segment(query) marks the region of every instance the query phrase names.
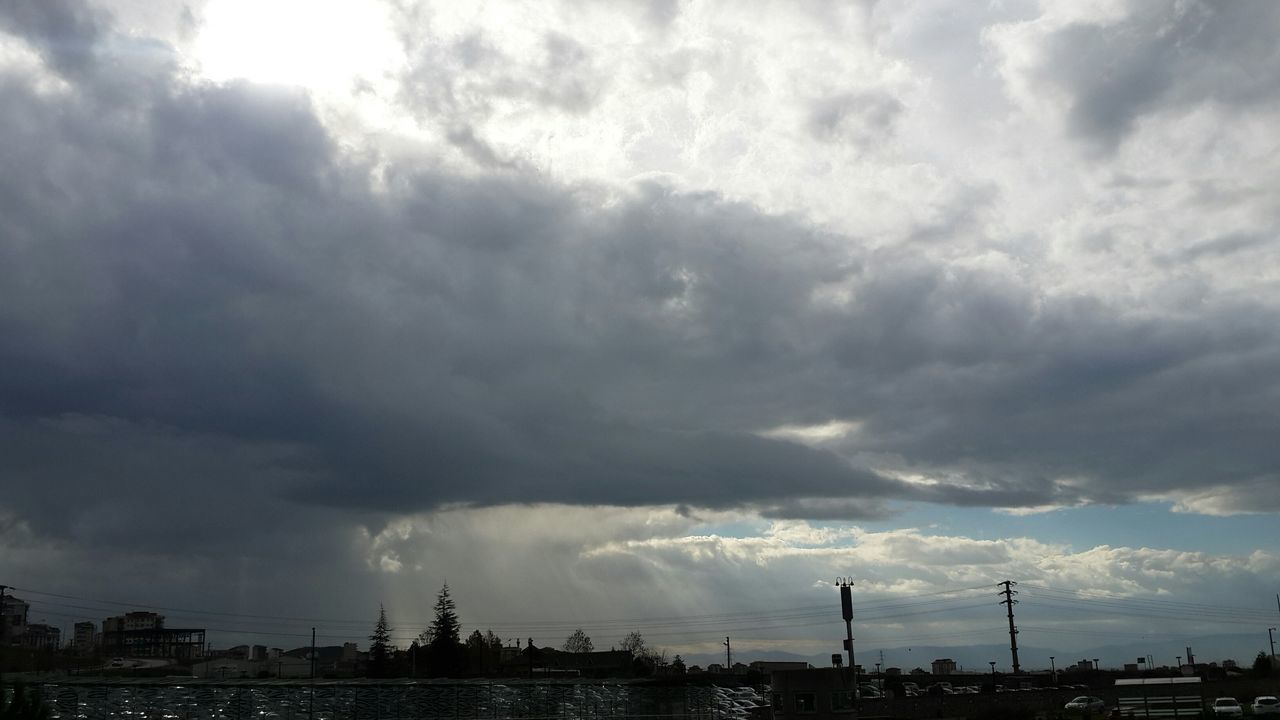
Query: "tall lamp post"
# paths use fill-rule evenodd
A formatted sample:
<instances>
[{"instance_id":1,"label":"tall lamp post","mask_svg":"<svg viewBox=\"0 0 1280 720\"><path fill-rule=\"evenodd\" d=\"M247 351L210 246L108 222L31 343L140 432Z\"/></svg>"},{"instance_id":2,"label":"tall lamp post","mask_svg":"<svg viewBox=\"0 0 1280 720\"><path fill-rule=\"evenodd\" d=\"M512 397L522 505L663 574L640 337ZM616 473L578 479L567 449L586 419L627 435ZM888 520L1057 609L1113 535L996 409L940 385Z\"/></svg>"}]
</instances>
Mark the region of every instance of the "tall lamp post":
<instances>
[{"instance_id":1,"label":"tall lamp post","mask_svg":"<svg viewBox=\"0 0 1280 720\"><path fill-rule=\"evenodd\" d=\"M876 662L877 690L879 695L883 698L883 684L881 670L881 662Z\"/></svg>"},{"instance_id":2,"label":"tall lamp post","mask_svg":"<svg viewBox=\"0 0 1280 720\"><path fill-rule=\"evenodd\" d=\"M1056 677L1056 673L1055 656L1050 656L1049 658L1051 662L1051 685L1057 685Z\"/></svg>"},{"instance_id":3,"label":"tall lamp post","mask_svg":"<svg viewBox=\"0 0 1280 720\"><path fill-rule=\"evenodd\" d=\"M1094 658L1092 659L1093 663L1093 667L1094 671L1096 671L1100 670L1099 664L1099 660L1098 658Z\"/></svg>"},{"instance_id":4,"label":"tall lamp post","mask_svg":"<svg viewBox=\"0 0 1280 720\"><path fill-rule=\"evenodd\" d=\"M1271 651L1271 657L1275 658L1275 652L1273 632L1278 628L1273 627L1269 627L1268 630L1269 639Z\"/></svg>"},{"instance_id":5,"label":"tall lamp post","mask_svg":"<svg viewBox=\"0 0 1280 720\"><path fill-rule=\"evenodd\" d=\"M996 661L988 661L991 668L992 686L992 691L995 692L996 690L995 673L995 669Z\"/></svg>"},{"instance_id":6,"label":"tall lamp post","mask_svg":"<svg viewBox=\"0 0 1280 720\"><path fill-rule=\"evenodd\" d=\"M1176 669L1179 674L1181 674L1181 669L1182 665L1181 661L1183 656L1179 656L1175 656L1177 661Z\"/></svg>"}]
</instances>

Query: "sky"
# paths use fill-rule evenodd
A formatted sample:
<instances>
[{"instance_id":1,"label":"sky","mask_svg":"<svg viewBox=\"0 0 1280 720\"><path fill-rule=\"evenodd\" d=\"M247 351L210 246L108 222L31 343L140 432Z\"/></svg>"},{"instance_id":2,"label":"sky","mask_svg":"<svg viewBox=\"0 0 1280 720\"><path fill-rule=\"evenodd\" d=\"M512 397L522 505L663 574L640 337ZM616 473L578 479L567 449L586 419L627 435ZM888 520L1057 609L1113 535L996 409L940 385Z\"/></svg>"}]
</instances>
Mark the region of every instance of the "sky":
<instances>
[{"instance_id":1,"label":"sky","mask_svg":"<svg viewBox=\"0 0 1280 720\"><path fill-rule=\"evenodd\" d=\"M860 648L1005 642L996 582L1018 581L1023 644L1074 650L1108 639L1242 633L1248 660L1280 618L1280 311L1280 5L1264 0L1030 2L620 0L614 3L393 0L3 0L0 20L0 581L33 604L30 618L63 625L141 607L162 609L172 625L208 627L215 647L248 641L280 647L366 639L383 603L403 646L429 621L437 591L448 582L464 625L554 646L580 626L604 649L634 629L673 653L717 652L726 635L740 648L819 655L841 650L836 578L853 578Z\"/></svg>"}]
</instances>

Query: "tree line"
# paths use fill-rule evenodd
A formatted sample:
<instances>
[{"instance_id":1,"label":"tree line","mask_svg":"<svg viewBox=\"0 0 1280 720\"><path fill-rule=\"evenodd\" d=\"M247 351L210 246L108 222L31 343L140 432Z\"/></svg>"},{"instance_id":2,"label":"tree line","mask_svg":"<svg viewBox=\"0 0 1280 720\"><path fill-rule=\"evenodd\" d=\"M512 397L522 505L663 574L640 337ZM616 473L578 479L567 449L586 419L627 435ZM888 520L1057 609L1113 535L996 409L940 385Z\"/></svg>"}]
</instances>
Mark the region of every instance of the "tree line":
<instances>
[{"instance_id":1,"label":"tree line","mask_svg":"<svg viewBox=\"0 0 1280 720\"><path fill-rule=\"evenodd\" d=\"M378 619L370 636L367 673L371 677L457 677L495 674L501 669L503 642L492 630L475 630L464 640L455 602L446 583L437 595L432 623L410 643L409 648L402 650L393 645L384 606L380 608ZM665 651L651 648L638 631L631 631L620 642L618 648L632 655L632 673L642 675L649 675L660 669L683 674L685 667L679 654L669 663ZM566 638L560 649L570 653L588 653L596 651L592 640L580 627Z\"/></svg>"}]
</instances>

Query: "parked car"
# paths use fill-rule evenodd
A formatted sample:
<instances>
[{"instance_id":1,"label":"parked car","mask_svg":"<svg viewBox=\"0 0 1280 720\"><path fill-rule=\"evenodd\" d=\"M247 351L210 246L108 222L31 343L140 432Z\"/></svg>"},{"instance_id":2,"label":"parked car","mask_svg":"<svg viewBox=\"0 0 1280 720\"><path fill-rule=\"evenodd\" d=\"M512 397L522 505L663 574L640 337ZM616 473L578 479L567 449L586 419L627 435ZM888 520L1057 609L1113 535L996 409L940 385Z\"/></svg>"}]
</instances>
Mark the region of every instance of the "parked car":
<instances>
[{"instance_id":1,"label":"parked car","mask_svg":"<svg viewBox=\"0 0 1280 720\"><path fill-rule=\"evenodd\" d=\"M1213 715L1217 717L1243 717L1243 709L1235 698L1227 697L1221 697L1214 700L1212 708Z\"/></svg>"},{"instance_id":2,"label":"parked car","mask_svg":"<svg viewBox=\"0 0 1280 720\"><path fill-rule=\"evenodd\" d=\"M123 657L116 657L111 660L110 667L124 667L125 662Z\"/></svg>"},{"instance_id":3,"label":"parked car","mask_svg":"<svg viewBox=\"0 0 1280 720\"><path fill-rule=\"evenodd\" d=\"M1252 711L1253 715L1280 714L1280 701L1274 696L1257 696L1252 703Z\"/></svg>"},{"instance_id":4,"label":"parked car","mask_svg":"<svg viewBox=\"0 0 1280 720\"><path fill-rule=\"evenodd\" d=\"M1078 696L1065 704L1064 709L1076 711L1086 711L1090 713L1102 713L1105 709L1105 702L1099 698L1090 696Z\"/></svg>"}]
</instances>

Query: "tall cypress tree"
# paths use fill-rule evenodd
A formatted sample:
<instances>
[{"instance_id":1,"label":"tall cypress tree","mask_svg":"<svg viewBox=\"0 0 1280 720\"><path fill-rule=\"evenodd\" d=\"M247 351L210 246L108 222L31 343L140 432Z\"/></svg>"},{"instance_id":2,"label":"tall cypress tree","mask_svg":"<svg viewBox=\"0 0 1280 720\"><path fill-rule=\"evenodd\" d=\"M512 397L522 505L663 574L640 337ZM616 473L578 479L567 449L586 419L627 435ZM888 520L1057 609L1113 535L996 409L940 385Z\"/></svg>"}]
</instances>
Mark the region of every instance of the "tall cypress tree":
<instances>
[{"instance_id":1,"label":"tall cypress tree","mask_svg":"<svg viewBox=\"0 0 1280 720\"><path fill-rule=\"evenodd\" d=\"M466 670L466 653L460 637L461 626L457 615L456 606L446 583L440 591L435 606L435 617L429 629L430 638L429 651L432 675L457 676Z\"/></svg>"},{"instance_id":2,"label":"tall cypress tree","mask_svg":"<svg viewBox=\"0 0 1280 720\"><path fill-rule=\"evenodd\" d=\"M391 649L390 640L390 630L385 611L385 607L380 604L380 614L373 633L369 638L371 642L369 654L370 658L368 674L374 677L380 677L386 675L389 669Z\"/></svg>"},{"instance_id":3,"label":"tall cypress tree","mask_svg":"<svg viewBox=\"0 0 1280 720\"><path fill-rule=\"evenodd\" d=\"M455 602L451 597L447 582L442 588L438 596L435 606L435 617L431 625L431 642L436 645L457 645L461 643L460 634L460 622L457 615Z\"/></svg>"}]
</instances>

